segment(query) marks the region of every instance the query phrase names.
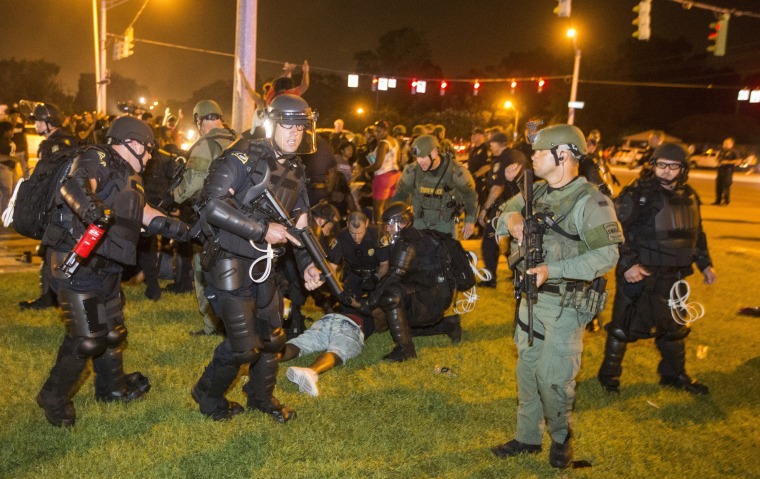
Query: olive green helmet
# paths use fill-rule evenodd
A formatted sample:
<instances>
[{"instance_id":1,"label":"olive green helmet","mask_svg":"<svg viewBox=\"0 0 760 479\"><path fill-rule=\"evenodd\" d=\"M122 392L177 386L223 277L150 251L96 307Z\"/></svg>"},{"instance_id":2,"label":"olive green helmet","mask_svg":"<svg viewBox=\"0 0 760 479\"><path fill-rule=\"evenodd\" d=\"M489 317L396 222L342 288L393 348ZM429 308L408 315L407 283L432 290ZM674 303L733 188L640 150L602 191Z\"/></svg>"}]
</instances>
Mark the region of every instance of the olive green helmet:
<instances>
[{"instance_id":1,"label":"olive green helmet","mask_svg":"<svg viewBox=\"0 0 760 479\"><path fill-rule=\"evenodd\" d=\"M553 125L538 131L532 144L534 150L550 150L562 145L566 145L570 146L571 150L580 154L586 154L587 150L587 146L585 136L581 130L575 126L561 124L563 125Z\"/></svg>"},{"instance_id":2,"label":"olive green helmet","mask_svg":"<svg viewBox=\"0 0 760 479\"><path fill-rule=\"evenodd\" d=\"M425 134L427 135L421 135L413 141L411 148L411 152L414 157L424 157L429 156L433 149L439 148L439 142L435 136Z\"/></svg>"},{"instance_id":3,"label":"olive green helmet","mask_svg":"<svg viewBox=\"0 0 760 479\"><path fill-rule=\"evenodd\" d=\"M193 115L196 120L212 114L218 115L221 119L222 115L222 110L218 103L212 100L203 100L198 102L195 106L193 111Z\"/></svg>"}]
</instances>

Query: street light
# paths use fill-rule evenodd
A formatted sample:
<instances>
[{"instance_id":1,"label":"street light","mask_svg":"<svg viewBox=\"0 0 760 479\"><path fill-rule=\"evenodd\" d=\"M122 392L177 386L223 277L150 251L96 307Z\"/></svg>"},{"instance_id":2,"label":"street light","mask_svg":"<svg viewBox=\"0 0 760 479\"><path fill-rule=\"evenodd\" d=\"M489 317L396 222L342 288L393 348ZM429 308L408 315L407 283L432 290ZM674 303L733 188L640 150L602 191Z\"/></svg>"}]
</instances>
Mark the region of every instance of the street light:
<instances>
[{"instance_id":1,"label":"street light","mask_svg":"<svg viewBox=\"0 0 760 479\"><path fill-rule=\"evenodd\" d=\"M511 109L514 111L515 117L514 122L513 137L515 142L517 141L518 137L518 125L519 113L515 105L510 101L506 101L503 106L507 109Z\"/></svg>"},{"instance_id":2,"label":"street light","mask_svg":"<svg viewBox=\"0 0 760 479\"><path fill-rule=\"evenodd\" d=\"M577 37L577 33L575 29L572 28L567 31L567 36L572 39L573 47L575 52L573 73L571 86L570 103L568 109L568 119L567 123L570 125L574 125L574 116L575 108L571 105L575 104L576 100L581 56L581 50L578 48L576 39Z\"/></svg>"}]
</instances>

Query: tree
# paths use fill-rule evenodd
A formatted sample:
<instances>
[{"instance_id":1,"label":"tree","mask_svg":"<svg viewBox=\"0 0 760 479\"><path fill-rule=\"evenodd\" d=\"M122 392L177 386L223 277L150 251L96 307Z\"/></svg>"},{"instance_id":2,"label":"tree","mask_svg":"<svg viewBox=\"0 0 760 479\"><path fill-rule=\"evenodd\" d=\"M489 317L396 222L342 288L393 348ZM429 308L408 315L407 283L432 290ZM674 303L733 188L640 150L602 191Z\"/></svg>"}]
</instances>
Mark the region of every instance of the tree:
<instances>
[{"instance_id":1,"label":"tree","mask_svg":"<svg viewBox=\"0 0 760 479\"><path fill-rule=\"evenodd\" d=\"M64 93L57 75L61 69L58 65L42 60L18 60L12 58L0 60L0 101L7 103L13 103L23 99L56 103L62 108L70 107L72 98Z\"/></svg>"}]
</instances>

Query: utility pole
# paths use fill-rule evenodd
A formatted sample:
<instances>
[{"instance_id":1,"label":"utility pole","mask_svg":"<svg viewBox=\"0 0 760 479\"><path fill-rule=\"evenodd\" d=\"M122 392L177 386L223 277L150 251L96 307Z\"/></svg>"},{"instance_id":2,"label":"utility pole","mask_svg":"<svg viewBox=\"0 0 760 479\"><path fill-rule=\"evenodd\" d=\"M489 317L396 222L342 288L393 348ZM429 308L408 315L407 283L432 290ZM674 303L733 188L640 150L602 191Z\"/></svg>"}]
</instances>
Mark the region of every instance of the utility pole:
<instances>
[{"instance_id":1,"label":"utility pole","mask_svg":"<svg viewBox=\"0 0 760 479\"><path fill-rule=\"evenodd\" d=\"M247 91L243 76L255 91L256 65L257 4L259 0L237 0L236 35L235 57L233 77L232 128L237 131L242 132L251 128L256 104L254 98Z\"/></svg>"}]
</instances>

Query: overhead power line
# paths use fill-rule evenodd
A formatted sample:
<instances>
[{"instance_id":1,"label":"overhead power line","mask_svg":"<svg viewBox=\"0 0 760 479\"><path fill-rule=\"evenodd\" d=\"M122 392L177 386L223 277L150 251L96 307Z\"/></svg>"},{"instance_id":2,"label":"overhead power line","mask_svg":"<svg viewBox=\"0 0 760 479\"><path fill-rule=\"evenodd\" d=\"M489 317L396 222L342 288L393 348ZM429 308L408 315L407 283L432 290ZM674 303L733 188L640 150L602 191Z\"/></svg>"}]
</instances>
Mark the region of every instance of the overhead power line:
<instances>
[{"instance_id":1,"label":"overhead power line","mask_svg":"<svg viewBox=\"0 0 760 479\"><path fill-rule=\"evenodd\" d=\"M760 13L716 6L700 2L688 0L669 0L672 2L681 4L684 9L689 9L694 8L711 11L722 14L725 13L735 17L743 16L747 17L760 18Z\"/></svg>"}]
</instances>

